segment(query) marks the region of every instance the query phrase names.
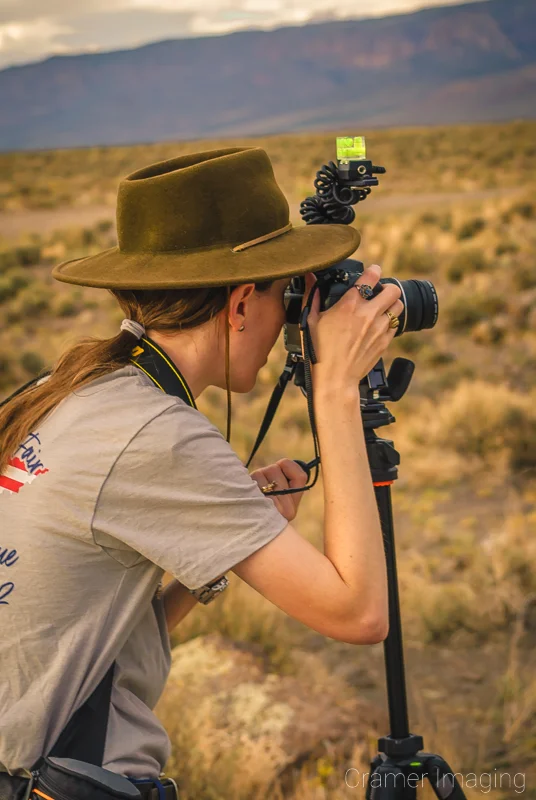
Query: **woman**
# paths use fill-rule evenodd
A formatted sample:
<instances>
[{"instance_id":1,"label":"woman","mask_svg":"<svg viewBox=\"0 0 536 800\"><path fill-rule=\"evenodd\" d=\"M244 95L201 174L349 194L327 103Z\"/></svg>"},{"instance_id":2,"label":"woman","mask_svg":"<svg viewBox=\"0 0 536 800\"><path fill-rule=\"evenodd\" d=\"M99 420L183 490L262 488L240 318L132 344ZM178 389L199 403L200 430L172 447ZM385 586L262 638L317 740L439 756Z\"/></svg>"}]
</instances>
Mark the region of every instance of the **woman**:
<instances>
[{"instance_id":1,"label":"woman","mask_svg":"<svg viewBox=\"0 0 536 800\"><path fill-rule=\"evenodd\" d=\"M47 753L80 754L64 736L79 709L86 711L110 675L105 738L95 762L118 774L156 781L168 756L169 743L152 710L164 686L170 662L168 634L197 602L213 596L223 584L215 584L229 569L289 615L330 638L362 644L382 641L387 631L387 589L381 531L364 443L358 384L385 351L395 332L389 321L403 310L397 286L389 285L368 303L360 291L350 291L330 310L320 314L317 299L309 319L318 362L313 368L314 400L323 467L325 500L324 553L319 552L292 527L301 493L271 499L260 490L304 487L307 476L293 460L283 459L250 475L220 433L195 407L195 400L209 385L244 393L250 391L284 324L284 291L291 276L306 275L308 291L316 281L311 271L336 263L354 251L360 240L355 230L340 225L291 228L286 200L276 184L268 157L259 148L235 148L189 155L142 169L121 182L118 198L118 249L59 265L52 274L61 281L110 289L126 316L119 333L106 341L82 341L63 355L48 378L16 395L0 411L0 612L2 632L0 694L0 773L23 777ZM368 268L356 284L373 286L380 278L380 267ZM164 569L175 577L162 593L159 588ZM152 357L153 373L144 367L141 353ZM163 385L167 372L177 389Z\"/></svg>"}]
</instances>

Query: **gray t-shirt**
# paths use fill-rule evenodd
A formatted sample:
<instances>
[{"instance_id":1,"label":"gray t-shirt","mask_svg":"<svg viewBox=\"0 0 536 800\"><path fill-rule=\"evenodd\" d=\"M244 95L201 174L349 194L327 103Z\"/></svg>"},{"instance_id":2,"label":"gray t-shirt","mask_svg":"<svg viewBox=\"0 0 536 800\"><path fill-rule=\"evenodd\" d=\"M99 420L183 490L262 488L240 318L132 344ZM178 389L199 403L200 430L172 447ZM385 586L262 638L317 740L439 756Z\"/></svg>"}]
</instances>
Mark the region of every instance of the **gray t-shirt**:
<instances>
[{"instance_id":1,"label":"gray t-shirt","mask_svg":"<svg viewBox=\"0 0 536 800\"><path fill-rule=\"evenodd\" d=\"M136 367L129 366L103 377L67 397L20 445L0 481L0 770L21 774L49 751L73 713L84 703L116 660L104 766L112 771L136 777L157 777L170 753L167 736L152 712L169 672L170 654L162 601L154 596L165 569L192 590L219 576L278 535L288 522L265 497L219 431L205 416L176 397L165 395Z\"/></svg>"}]
</instances>

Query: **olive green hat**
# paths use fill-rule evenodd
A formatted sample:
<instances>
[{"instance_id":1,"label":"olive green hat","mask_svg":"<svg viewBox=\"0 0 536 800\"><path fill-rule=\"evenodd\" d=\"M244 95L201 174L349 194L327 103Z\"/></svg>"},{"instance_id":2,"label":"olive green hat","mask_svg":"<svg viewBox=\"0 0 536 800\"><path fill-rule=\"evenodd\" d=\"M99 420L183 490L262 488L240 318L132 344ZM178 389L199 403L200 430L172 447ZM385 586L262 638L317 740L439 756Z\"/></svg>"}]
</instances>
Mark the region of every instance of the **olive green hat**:
<instances>
[{"instance_id":1,"label":"olive green hat","mask_svg":"<svg viewBox=\"0 0 536 800\"><path fill-rule=\"evenodd\" d=\"M185 287L200 287L272 280L302 274L332 265L349 256L359 245L360 237L356 229L343 225L316 225L293 228L289 220L289 206L275 179L271 163L265 151L256 147L241 147L196 153L157 163L136 171L121 181L118 192L117 215L118 246L95 255L64 262L54 268L52 274L56 279L69 283L105 288L150 289Z\"/></svg>"}]
</instances>

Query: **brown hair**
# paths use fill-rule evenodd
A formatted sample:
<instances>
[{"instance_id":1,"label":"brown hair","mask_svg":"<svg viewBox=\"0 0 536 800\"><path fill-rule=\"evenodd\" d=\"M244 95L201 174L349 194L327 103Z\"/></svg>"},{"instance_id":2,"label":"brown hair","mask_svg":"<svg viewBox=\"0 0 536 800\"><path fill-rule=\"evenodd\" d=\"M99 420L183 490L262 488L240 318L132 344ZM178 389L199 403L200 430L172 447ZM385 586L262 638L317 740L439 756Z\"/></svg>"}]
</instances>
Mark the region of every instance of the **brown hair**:
<instances>
[{"instance_id":1,"label":"brown hair","mask_svg":"<svg viewBox=\"0 0 536 800\"><path fill-rule=\"evenodd\" d=\"M137 339L133 334L127 331L122 331L109 339L85 338L67 350L56 362L48 379L39 385L31 385L8 400L0 410L0 475L4 472L10 458L34 427L68 395L89 382L128 364ZM195 327L209 321L224 309L234 287L222 286L197 289L131 290L109 290L117 300L126 317L142 324L147 328L160 332L175 332ZM271 288L273 281L255 283L256 292L265 292Z\"/></svg>"}]
</instances>

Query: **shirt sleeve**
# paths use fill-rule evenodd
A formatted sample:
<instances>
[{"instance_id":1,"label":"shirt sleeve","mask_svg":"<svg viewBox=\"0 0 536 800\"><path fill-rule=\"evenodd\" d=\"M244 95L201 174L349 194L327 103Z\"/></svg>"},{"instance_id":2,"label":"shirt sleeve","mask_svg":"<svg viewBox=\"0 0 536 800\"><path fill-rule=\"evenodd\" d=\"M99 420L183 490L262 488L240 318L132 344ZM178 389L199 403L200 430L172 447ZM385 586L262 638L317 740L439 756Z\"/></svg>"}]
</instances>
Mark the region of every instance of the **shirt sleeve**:
<instances>
[{"instance_id":1,"label":"shirt sleeve","mask_svg":"<svg viewBox=\"0 0 536 800\"><path fill-rule=\"evenodd\" d=\"M269 498L265 497L242 463L216 427L202 414L181 401L157 416L141 429L119 456L103 484L96 506L92 526L94 539L97 544L115 539L131 548L170 573L189 589L196 589L216 578L273 539L286 527L287 521Z\"/></svg>"}]
</instances>

